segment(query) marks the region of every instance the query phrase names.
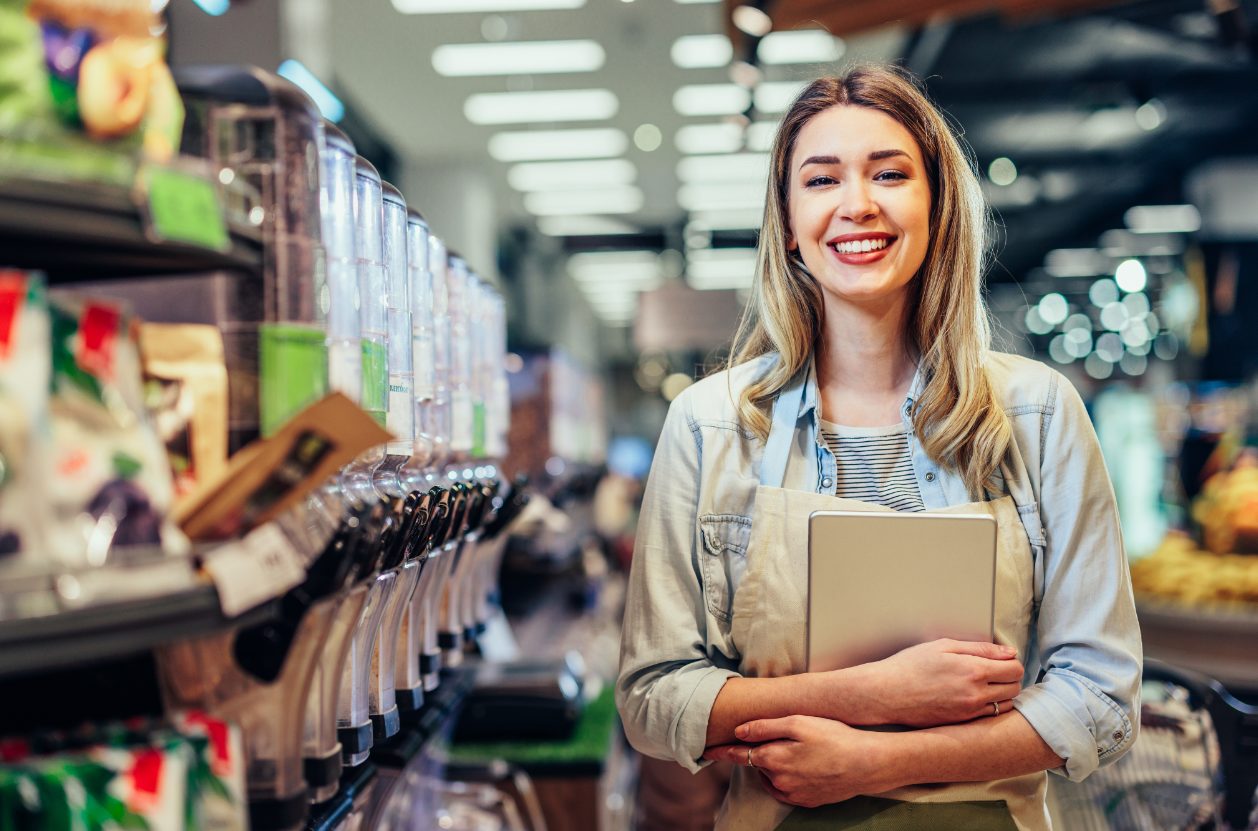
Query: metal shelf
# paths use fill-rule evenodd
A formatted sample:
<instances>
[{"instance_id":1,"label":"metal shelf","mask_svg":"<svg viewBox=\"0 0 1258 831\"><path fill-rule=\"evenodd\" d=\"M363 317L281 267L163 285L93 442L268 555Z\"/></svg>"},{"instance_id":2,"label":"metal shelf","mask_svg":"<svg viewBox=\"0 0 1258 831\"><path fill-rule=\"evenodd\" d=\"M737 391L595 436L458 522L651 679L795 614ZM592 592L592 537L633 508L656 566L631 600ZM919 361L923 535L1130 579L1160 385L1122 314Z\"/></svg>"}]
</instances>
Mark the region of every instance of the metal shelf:
<instances>
[{"instance_id":1,"label":"metal shelf","mask_svg":"<svg viewBox=\"0 0 1258 831\"><path fill-rule=\"evenodd\" d=\"M33 178L5 175L0 180L0 265L42 270L52 282L72 282L113 277L202 272L227 269L261 272L262 250L260 231L235 224L229 226L231 245L225 252L177 242L157 242L147 236L141 215L127 187L96 183L59 183Z\"/></svg>"}]
</instances>

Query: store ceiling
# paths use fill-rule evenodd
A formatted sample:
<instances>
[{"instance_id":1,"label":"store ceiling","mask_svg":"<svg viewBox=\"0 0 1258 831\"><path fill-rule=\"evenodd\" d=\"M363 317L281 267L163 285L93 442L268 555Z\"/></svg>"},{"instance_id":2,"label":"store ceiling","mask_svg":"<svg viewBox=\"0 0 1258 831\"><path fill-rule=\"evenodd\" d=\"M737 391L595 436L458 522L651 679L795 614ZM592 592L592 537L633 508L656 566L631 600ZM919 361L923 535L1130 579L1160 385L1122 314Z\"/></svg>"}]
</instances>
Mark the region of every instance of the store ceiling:
<instances>
[{"instance_id":1,"label":"store ceiling","mask_svg":"<svg viewBox=\"0 0 1258 831\"><path fill-rule=\"evenodd\" d=\"M1145 0L1133 3L1055 0L1075 10L1027 17L1034 4L1023 2L949 2L963 13L1015 5L1016 18L989 12L949 20L922 14L929 4L916 0L821 4L813 0L781 0L783 7L832 7L846 47L842 60L901 60L927 78L932 94L962 126L984 172L997 157L1013 159L1020 177L1009 186L985 183L1003 225L1002 259L993 279L1023 278L1052 247L1095 243L1098 232L1121 225L1122 213L1136 203L1180 201L1183 173L1199 161L1219 153L1250 152L1258 118L1258 82L1251 36L1243 31L1246 17L1258 25L1258 0L1248 0L1220 17L1209 10L1232 4L1197 0ZM723 3L691 0L590 0L571 10L504 13L402 14L387 0L333 4L335 82L355 107L405 156L428 164L472 161L491 171L503 224L532 224L524 198L507 184L508 165L489 158L491 136L504 130L612 127L631 137L641 124L655 124L663 134L660 148L647 153L630 142L622 157L634 164L644 203L635 213L615 216L657 240L662 227L671 245L681 244L686 215L679 203L677 132L688 125L721 123L720 116L679 116L673 94L685 85L730 83L729 67L680 69L669 54L675 40L683 36L726 32ZM432 52L441 45L492 41L592 39L602 46L606 61L594 72L522 76L442 77L433 69ZM615 115L594 123L474 126L464 114L464 100L477 92L609 89L619 102ZM765 82L802 81L825 69L812 64L762 67ZM717 237L716 244L752 240L746 231ZM882 8L881 18L855 20L858 9ZM898 8L910 25L880 23ZM590 239L572 239L572 248L589 247ZM609 236L596 244L632 244Z\"/></svg>"}]
</instances>

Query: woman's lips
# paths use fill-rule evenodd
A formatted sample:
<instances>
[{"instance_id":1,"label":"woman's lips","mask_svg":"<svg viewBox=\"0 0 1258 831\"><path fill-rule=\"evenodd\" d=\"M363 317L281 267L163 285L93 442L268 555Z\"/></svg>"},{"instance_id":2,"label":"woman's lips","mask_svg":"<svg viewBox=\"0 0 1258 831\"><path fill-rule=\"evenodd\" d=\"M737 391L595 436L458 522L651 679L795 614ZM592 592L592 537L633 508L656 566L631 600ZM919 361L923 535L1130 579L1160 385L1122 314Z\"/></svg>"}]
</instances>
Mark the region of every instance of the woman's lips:
<instances>
[{"instance_id":1,"label":"woman's lips","mask_svg":"<svg viewBox=\"0 0 1258 831\"><path fill-rule=\"evenodd\" d=\"M826 247L839 262L848 265L865 265L873 263L883 258L895 243L898 238L889 238L886 245L879 249L867 252L853 253L841 253L832 245L827 244Z\"/></svg>"}]
</instances>

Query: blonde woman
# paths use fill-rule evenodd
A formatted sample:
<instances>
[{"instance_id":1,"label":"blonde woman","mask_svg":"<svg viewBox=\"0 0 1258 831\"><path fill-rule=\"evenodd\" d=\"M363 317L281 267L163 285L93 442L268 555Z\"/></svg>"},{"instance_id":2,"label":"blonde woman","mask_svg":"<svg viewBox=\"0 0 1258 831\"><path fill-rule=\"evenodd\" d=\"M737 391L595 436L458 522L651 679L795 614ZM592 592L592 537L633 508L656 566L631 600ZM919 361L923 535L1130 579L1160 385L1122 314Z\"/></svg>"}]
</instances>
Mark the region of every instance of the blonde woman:
<instances>
[{"instance_id":1,"label":"blonde woman","mask_svg":"<svg viewBox=\"0 0 1258 831\"><path fill-rule=\"evenodd\" d=\"M869 67L811 83L788 111L776 136L752 299L729 369L693 385L673 403L658 445L643 505L626 609L617 700L627 734L638 750L696 770L712 759L739 764L716 827L757 831L780 828L1049 829L1045 793L1048 770L1077 781L1129 750L1137 733L1141 645L1114 499L1092 427L1078 394L1058 372L1032 360L992 351L980 286L989 217L972 164L948 125L911 77L897 70ZM988 512L998 523L996 643L938 641L914 646L882 661L822 674L804 672L807 516L816 509ZM907 731L863 730L874 725L903 725Z\"/></svg>"}]
</instances>

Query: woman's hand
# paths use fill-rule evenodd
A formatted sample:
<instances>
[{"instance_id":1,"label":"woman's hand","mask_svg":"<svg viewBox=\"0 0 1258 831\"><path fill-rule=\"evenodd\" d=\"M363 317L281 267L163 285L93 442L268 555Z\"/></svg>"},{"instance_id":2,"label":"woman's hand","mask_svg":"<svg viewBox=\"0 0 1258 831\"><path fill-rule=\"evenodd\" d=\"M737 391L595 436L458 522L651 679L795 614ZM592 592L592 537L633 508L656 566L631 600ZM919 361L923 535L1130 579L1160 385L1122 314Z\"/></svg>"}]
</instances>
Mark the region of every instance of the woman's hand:
<instances>
[{"instance_id":1,"label":"woman's hand","mask_svg":"<svg viewBox=\"0 0 1258 831\"><path fill-rule=\"evenodd\" d=\"M726 761L739 765L747 765L749 747L753 764L760 771L765 789L780 802L803 807L812 807L844 801L859 795L885 792L903 784L891 778L900 766L891 756L891 745L886 734L855 729L837 721L798 715L783 718L753 721L738 727L735 733L745 743L710 747L703 756L714 761Z\"/></svg>"},{"instance_id":2,"label":"woman's hand","mask_svg":"<svg viewBox=\"0 0 1258 831\"><path fill-rule=\"evenodd\" d=\"M907 648L881 661L866 665L871 672L870 689L879 703L880 723L925 727L958 723L995 714L994 703L1002 714L1012 709L1012 699L1020 692L1024 669L1013 648L989 643L941 639Z\"/></svg>"}]
</instances>

